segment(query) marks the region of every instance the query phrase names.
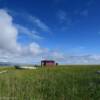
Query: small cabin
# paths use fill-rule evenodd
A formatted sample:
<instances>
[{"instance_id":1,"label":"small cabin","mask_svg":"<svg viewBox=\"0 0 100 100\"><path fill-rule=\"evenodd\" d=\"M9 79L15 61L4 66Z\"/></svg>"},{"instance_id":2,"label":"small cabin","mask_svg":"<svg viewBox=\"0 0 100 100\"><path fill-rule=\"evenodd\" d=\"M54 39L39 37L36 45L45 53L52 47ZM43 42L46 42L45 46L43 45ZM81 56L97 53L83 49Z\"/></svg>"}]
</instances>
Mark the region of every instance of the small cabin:
<instances>
[{"instance_id":1,"label":"small cabin","mask_svg":"<svg viewBox=\"0 0 100 100\"><path fill-rule=\"evenodd\" d=\"M42 60L41 62L41 66L46 66L51 67L52 66L56 66L56 64L54 60Z\"/></svg>"}]
</instances>

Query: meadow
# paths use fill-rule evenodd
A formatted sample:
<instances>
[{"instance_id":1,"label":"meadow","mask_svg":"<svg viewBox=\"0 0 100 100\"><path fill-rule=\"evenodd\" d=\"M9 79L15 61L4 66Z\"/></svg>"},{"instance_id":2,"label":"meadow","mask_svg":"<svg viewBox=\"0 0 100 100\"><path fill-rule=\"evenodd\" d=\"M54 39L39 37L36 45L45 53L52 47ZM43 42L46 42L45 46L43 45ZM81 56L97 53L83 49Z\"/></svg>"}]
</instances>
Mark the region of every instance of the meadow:
<instances>
[{"instance_id":1,"label":"meadow","mask_svg":"<svg viewBox=\"0 0 100 100\"><path fill-rule=\"evenodd\" d=\"M41 68L30 70L25 70L21 69L21 70L13 68L14 67L0 67L0 71L8 70L6 71L8 72L0 74L0 100L100 100L100 74L99 74L95 72L100 70L100 66L98 65L67 65L65 66L60 66L53 68Z\"/></svg>"}]
</instances>

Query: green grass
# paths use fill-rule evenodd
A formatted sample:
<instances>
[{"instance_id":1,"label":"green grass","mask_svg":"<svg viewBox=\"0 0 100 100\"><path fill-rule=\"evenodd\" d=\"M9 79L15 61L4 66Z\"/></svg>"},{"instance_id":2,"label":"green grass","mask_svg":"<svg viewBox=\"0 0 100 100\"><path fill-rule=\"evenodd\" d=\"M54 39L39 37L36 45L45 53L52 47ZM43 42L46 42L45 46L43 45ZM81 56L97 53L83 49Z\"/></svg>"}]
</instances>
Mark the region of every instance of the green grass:
<instances>
[{"instance_id":1,"label":"green grass","mask_svg":"<svg viewBox=\"0 0 100 100\"><path fill-rule=\"evenodd\" d=\"M65 66L61 67L61 66L53 68L41 68L33 70L18 70L14 68L0 68L0 71L5 70L9 70L7 71L9 72L0 74L0 100L40 100L100 100L100 75L95 72L99 70L100 70L100 66L90 65L91 66L87 65L83 66L84 65L75 65L77 66L71 65L67 65L69 66Z\"/></svg>"}]
</instances>

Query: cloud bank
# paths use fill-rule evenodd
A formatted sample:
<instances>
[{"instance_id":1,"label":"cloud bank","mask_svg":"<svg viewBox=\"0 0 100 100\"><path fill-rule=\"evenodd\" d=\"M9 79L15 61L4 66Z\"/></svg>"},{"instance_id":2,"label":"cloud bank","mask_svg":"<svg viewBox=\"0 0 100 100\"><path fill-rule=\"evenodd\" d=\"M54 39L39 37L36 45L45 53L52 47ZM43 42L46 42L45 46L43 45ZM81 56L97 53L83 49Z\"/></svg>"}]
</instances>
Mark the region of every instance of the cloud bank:
<instances>
[{"instance_id":1,"label":"cloud bank","mask_svg":"<svg viewBox=\"0 0 100 100\"><path fill-rule=\"evenodd\" d=\"M18 29L13 22L13 20L12 16L9 15L8 12L2 9L0 11L0 60L3 61L19 62L19 59L22 58L21 62L22 60L22 63L25 58L27 59L28 58L32 59L32 55L34 58L35 56L40 54L41 52L42 54L42 49L39 44L34 42L29 44L29 45L23 47L17 40L18 36L18 34L20 34ZM28 35L29 31L29 30L25 28L21 27L21 31L23 31L27 33ZM36 35L32 35L36 38L40 38L40 37Z\"/></svg>"},{"instance_id":2,"label":"cloud bank","mask_svg":"<svg viewBox=\"0 0 100 100\"><path fill-rule=\"evenodd\" d=\"M13 18L6 10L0 9L0 62L4 62L21 63L33 63L40 62L41 59L52 59L57 61L58 62L65 64L100 64L100 55L96 55L94 54L78 56L69 55L62 53L56 52L58 51L53 51L53 52L47 48L43 48L36 42L32 42L27 45L23 46L22 45L19 41L18 43L18 36L20 33L21 32L25 34L27 34L34 37L35 38L41 38L38 34L37 36L37 32L33 30L34 31L31 31L26 27L19 25L15 25L17 24L12 21L14 20ZM49 30L49 28L43 24L38 20L33 18L34 21L38 27L40 27L45 30ZM63 17L60 18L64 19Z\"/></svg>"}]
</instances>

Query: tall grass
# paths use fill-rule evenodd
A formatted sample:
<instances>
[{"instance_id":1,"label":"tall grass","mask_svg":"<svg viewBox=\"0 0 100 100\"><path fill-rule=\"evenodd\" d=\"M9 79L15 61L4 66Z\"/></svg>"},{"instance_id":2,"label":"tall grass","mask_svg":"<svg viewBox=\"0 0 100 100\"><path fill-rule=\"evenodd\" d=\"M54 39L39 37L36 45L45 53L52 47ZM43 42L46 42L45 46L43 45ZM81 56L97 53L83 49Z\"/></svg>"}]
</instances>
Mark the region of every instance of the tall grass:
<instances>
[{"instance_id":1,"label":"tall grass","mask_svg":"<svg viewBox=\"0 0 100 100\"><path fill-rule=\"evenodd\" d=\"M98 70L100 70L100 66L83 66L79 65L81 66L72 66L49 68L41 68L33 70L17 70L13 68L0 68L0 71L4 70L8 70L8 72L6 73L0 74L0 100L40 100L100 100L100 75L99 75L95 72Z\"/></svg>"}]
</instances>

